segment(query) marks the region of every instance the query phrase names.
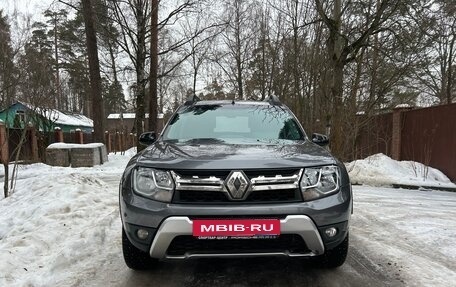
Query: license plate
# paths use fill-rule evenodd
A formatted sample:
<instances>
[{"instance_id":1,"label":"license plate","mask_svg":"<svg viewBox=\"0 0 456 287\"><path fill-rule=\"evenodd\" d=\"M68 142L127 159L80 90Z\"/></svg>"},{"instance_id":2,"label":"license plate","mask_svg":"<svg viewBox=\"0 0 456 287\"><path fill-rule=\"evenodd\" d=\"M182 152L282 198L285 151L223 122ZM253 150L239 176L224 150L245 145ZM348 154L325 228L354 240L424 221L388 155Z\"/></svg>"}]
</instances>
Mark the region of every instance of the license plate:
<instances>
[{"instance_id":1,"label":"license plate","mask_svg":"<svg viewBox=\"0 0 456 287\"><path fill-rule=\"evenodd\" d=\"M193 220L193 236L204 238L219 237L217 238L249 237L258 238L263 236L271 237L280 235L280 219L238 219L240 220L232 219L223 220L217 219L208 219L206 220Z\"/></svg>"}]
</instances>

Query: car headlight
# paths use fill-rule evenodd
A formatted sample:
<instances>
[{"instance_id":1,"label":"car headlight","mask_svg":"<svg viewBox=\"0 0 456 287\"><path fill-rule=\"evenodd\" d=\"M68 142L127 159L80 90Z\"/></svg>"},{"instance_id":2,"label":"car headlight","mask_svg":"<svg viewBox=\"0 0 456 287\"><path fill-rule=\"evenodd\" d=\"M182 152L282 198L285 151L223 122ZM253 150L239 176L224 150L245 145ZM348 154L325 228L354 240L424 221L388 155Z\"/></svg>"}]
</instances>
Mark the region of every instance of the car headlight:
<instances>
[{"instance_id":1,"label":"car headlight","mask_svg":"<svg viewBox=\"0 0 456 287\"><path fill-rule=\"evenodd\" d=\"M165 202L171 202L174 190L174 183L170 173L166 171L158 170L150 168L144 168L140 167L135 169L133 173L133 188L135 192L141 195L158 201Z\"/></svg>"},{"instance_id":2,"label":"car headlight","mask_svg":"<svg viewBox=\"0 0 456 287\"><path fill-rule=\"evenodd\" d=\"M320 198L331 195L339 191L340 183L340 169L336 166L322 166L324 167L309 168L305 168L302 178L301 177L300 185L304 200L304 201L308 201Z\"/></svg>"}]
</instances>

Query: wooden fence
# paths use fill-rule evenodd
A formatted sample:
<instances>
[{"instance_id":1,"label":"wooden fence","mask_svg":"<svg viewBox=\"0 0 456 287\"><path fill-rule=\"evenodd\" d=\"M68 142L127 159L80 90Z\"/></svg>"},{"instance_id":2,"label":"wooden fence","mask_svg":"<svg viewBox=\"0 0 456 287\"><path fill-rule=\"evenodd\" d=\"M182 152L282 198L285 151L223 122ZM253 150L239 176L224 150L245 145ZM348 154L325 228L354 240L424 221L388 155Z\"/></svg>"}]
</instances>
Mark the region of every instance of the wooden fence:
<instances>
[{"instance_id":1,"label":"wooden fence","mask_svg":"<svg viewBox=\"0 0 456 287\"><path fill-rule=\"evenodd\" d=\"M7 129L4 124L0 123L0 150L1 162L20 160L26 162L46 162L46 147L53 143L59 142L80 144L93 143L93 134L80 131L70 132L65 133L60 130L56 130L53 132L42 132L38 131L32 127L27 128L27 130L19 129ZM131 133L121 132L106 132L104 142L108 153L113 152L122 152L136 146L136 135Z\"/></svg>"}]
</instances>

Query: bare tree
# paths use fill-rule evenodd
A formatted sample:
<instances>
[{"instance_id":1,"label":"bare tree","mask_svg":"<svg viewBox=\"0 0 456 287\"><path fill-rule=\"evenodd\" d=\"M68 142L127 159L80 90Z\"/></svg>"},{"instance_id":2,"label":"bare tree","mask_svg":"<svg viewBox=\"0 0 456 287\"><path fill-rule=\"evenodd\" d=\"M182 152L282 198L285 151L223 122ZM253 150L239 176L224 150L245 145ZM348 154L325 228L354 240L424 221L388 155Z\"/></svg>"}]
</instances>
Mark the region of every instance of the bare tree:
<instances>
[{"instance_id":1,"label":"bare tree","mask_svg":"<svg viewBox=\"0 0 456 287\"><path fill-rule=\"evenodd\" d=\"M273 85L272 84L273 74L277 71L278 61L278 47L277 43L273 43L271 28L271 23L276 21L271 16L268 8L262 8L257 16L259 20L259 26L258 37L256 40L256 44L252 52L252 58L249 64L249 68L253 70L246 82L246 91L249 98L259 98L263 100L272 94ZM282 20L280 16L277 22L280 27ZM281 35L282 31L275 34L277 35Z\"/></svg>"},{"instance_id":2,"label":"bare tree","mask_svg":"<svg viewBox=\"0 0 456 287\"><path fill-rule=\"evenodd\" d=\"M418 60L421 65L421 69L417 71L416 79L420 86L423 86L422 92L434 97L439 104L451 103L456 97L456 85L454 85L456 78L454 71L456 64L456 3L449 1L436 0L429 2L416 1L408 16L413 19L419 32L423 37L422 41L427 43L427 50Z\"/></svg>"},{"instance_id":3,"label":"bare tree","mask_svg":"<svg viewBox=\"0 0 456 287\"><path fill-rule=\"evenodd\" d=\"M345 138L344 131L344 115L345 111L343 98L344 90L344 69L347 64L355 60L360 50L367 45L370 38L374 35L379 33L385 29L387 22L391 18L398 8L400 0L380 0L370 1L366 4L351 2L346 2L344 8L342 5L342 0L335 0L333 4L324 6L321 0L315 0L316 9L322 20L325 24L329 34L327 42L328 63L330 68L329 82L332 104L330 120L332 127L332 143L331 147L336 155L342 156ZM365 10L365 22L354 21L350 23L344 22L347 18L345 14L353 8ZM375 6L375 10L370 8Z\"/></svg>"},{"instance_id":4,"label":"bare tree","mask_svg":"<svg viewBox=\"0 0 456 287\"><path fill-rule=\"evenodd\" d=\"M190 67L191 85L193 93L196 93L198 77L204 64L209 60L209 53L215 37L220 34L221 30L219 27L224 24L220 24L212 23L207 14L206 16L203 11L207 7L198 7L199 10L191 17L186 17L184 21L180 24L184 38L189 40L188 44L184 46L184 55L190 55L187 60ZM205 31L202 33L197 33L195 38L195 31Z\"/></svg>"},{"instance_id":5,"label":"bare tree","mask_svg":"<svg viewBox=\"0 0 456 287\"><path fill-rule=\"evenodd\" d=\"M258 28L255 20L252 16L257 7L255 2L250 0L237 0L233 1L224 1L224 13L222 22L227 23L225 28L221 34L221 42L220 49L216 53L213 59L228 78L234 87L235 97L239 99L246 99L245 91L245 87L248 69L248 66L252 58L252 54L255 44L255 38Z\"/></svg>"}]
</instances>

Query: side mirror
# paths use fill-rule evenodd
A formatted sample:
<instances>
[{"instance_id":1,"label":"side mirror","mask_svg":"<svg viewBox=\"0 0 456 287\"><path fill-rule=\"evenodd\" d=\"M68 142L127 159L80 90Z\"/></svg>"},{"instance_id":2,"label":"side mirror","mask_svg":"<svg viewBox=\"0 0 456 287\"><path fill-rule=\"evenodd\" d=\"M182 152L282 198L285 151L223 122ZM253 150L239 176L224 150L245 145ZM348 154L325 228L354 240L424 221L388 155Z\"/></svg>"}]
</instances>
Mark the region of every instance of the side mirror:
<instances>
[{"instance_id":1,"label":"side mirror","mask_svg":"<svg viewBox=\"0 0 456 287\"><path fill-rule=\"evenodd\" d=\"M152 144L156 141L156 136L155 132L151 131L152 132L146 132L140 135L139 139L139 143L145 146L148 146Z\"/></svg>"},{"instance_id":2,"label":"side mirror","mask_svg":"<svg viewBox=\"0 0 456 287\"><path fill-rule=\"evenodd\" d=\"M312 142L316 144L321 146L325 146L329 144L329 140L328 136L321 134L317 133L313 133L312 136Z\"/></svg>"}]
</instances>

